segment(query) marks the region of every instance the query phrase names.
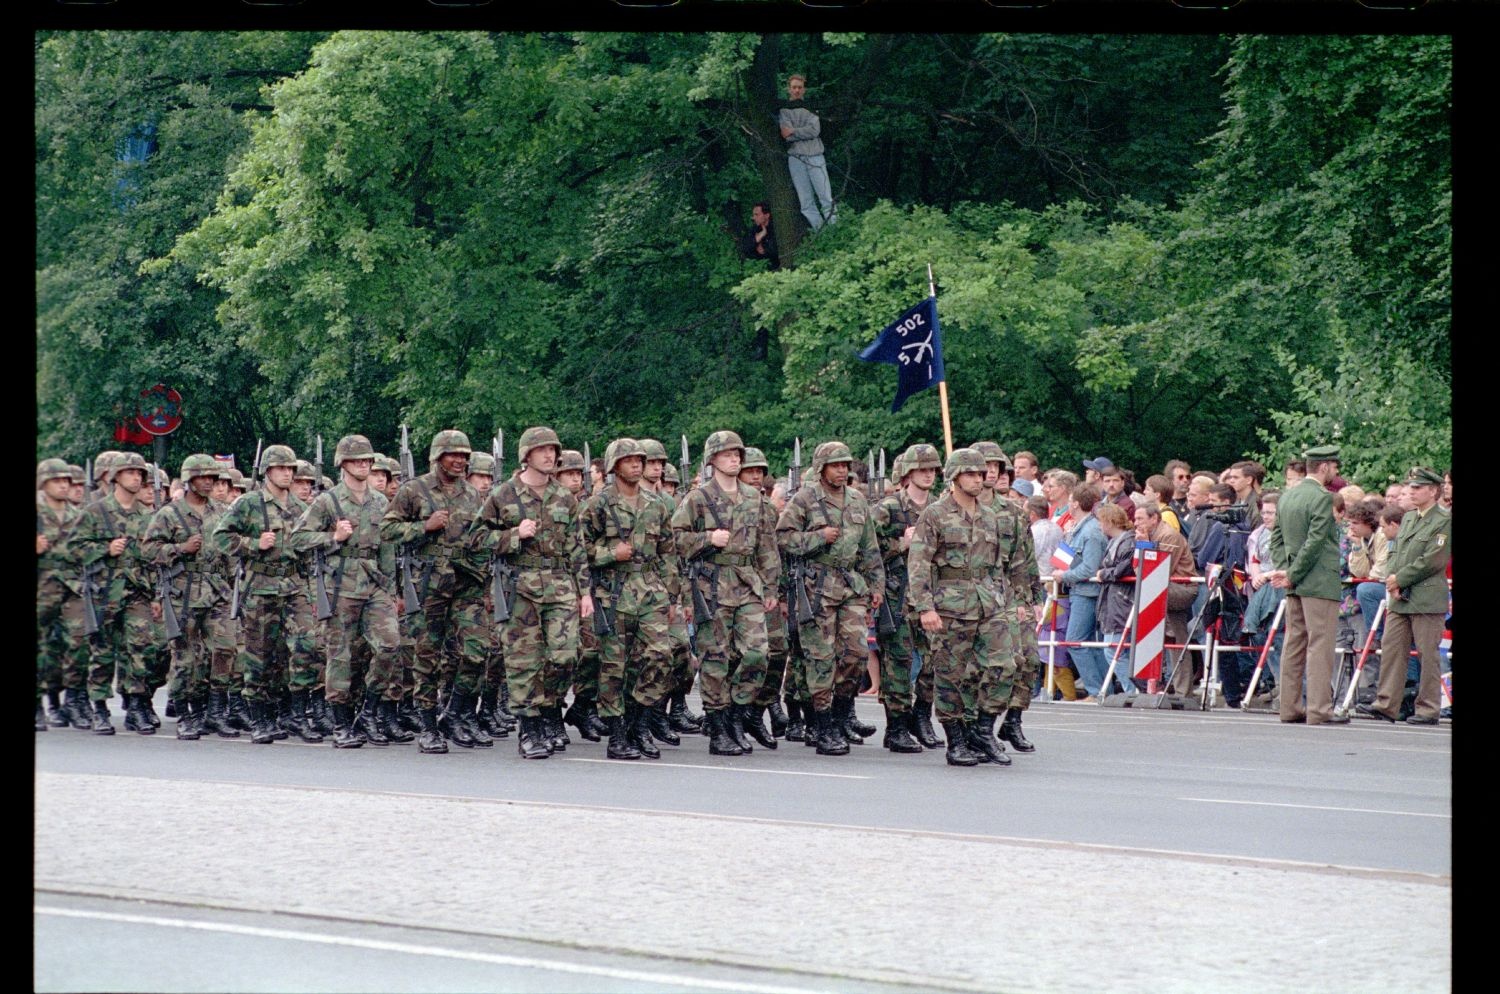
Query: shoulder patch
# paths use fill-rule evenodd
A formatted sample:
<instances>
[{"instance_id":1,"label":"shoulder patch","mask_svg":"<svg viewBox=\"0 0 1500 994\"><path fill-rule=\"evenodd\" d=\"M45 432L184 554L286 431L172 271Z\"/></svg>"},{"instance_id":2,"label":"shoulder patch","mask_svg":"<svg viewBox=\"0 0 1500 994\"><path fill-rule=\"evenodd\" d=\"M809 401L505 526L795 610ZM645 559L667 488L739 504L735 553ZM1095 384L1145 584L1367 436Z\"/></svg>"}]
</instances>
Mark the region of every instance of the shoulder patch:
<instances>
[{"instance_id":1,"label":"shoulder patch","mask_svg":"<svg viewBox=\"0 0 1500 994\"><path fill-rule=\"evenodd\" d=\"M1439 533L1435 538L1435 546L1440 548L1444 546L1446 541L1447 535L1444 533Z\"/></svg>"}]
</instances>

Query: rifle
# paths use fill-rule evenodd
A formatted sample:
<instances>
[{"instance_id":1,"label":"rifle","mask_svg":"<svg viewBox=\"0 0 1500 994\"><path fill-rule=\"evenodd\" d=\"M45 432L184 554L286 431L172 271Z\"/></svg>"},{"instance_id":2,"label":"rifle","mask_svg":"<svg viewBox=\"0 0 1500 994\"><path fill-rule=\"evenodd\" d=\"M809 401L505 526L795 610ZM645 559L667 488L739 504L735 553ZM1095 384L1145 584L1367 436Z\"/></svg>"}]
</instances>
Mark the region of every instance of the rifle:
<instances>
[{"instance_id":1,"label":"rifle","mask_svg":"<svg viewBox=\"0 0 1500 994\"><path fill-rule=\"evenodd\" d=\"M242 556L236 560L229 614L230 620L238 620L242 614L243 602L242 592L247 570L246 558ZM263 439L258 438L255 459L251 469L252 481L258 469L261 457Z\"/></svg>"},{"instance_id":2,"label":"rifle","mask_svg":"<svg viewBox=\"0 0 1500 994\"><path fill-rule=\"evenodd\" d=\"M872 503L877 499L877 493L875 488L876 482L875 476L876 472L874 449L868 450L866 465L867 473L866 495Z\"/></svg>"},{"instance_id":3,"label":"rifle","mask_svg":"<svg viewBox=\"0 0 1500 994\"><path fill-rule=\"evenodd\" d=\"M680 485L683 495L688 490L691 478L691 460L689 450L689 444L685 433L681 438L681 450L679 468Z\"/></svg>"},{"instance_id":4,"label":"rifle","mask_svg":"<svg viewBox=\"0 0 1500 994\"><path fill-rule=\"evenodd\" d=\"M179 562L171 569L160 565L156 567L156 585L157 595L162 605L162 619L167 640L174 641L182 635L182 627L172 602L171 580L185 571L185 567ZM159 513L164 507L162 490L158 466L154 462L150 466L155 511Z\"/></svg>"},{"instance_id":5,"label":"rifle","mask_svg":"<svg viewBox=\"0 0 1500 994\"><path fill-rule=\"evenodd\" d=\"M315 548L313 552L312 574L316 586L315 616L317 621L326 621L334 615L335 607L328 594L327 583L328 571L325 552L322 548ZM323 447L321 434L316 436L314 464L318 479L314 484L314 493L320 488L323 474Z\"/></svg>"},{"instance_id":6,"label":"rifle","mask_svg":"<svg viewBox=\"0 0 1500 994\"><path fill-rule=\"evenodd\" d=\"M604 585L611 606L607 607L596 601L591 618L593 631L596 636L616 636L614 605L618 603L622 573L618 570L610 570L611 575L608 583ZM590 582L591 590L596 590L601 584L601 570L590 568Z\"/></svg>"},{"instance_id":7,"label":"rifle","mask_svg":"<svg viewBox=\"0 0 1500 994\"><path fill-rule=\"evenodd\" d=\"M413 543L405 542L399 546L396 558L396 564L402 597L402 616L408 616L417 612L422 608L412 577L412 571L414 556ZM399 456L401 471L407 482L415 478L413 457L409 447L409 437L408 426L403 423L400 427L400 443Z\"/></svg>"},{"instance_id":8,"label":"rifle","mask_svg":"<svg viewBox=\"0 0 1500 994\"><path fill-rule=\"evenodd\" d=\"M262 452L263 439L258 437L256 451L250 475L253 482L260 470L260 464Z\"/></svg>"},{"instance_id":9,"label":"rifle","mask_svg":"<svg viewBox=\"0 0 1500 994\"><path fill-rule=\"evenodd\" d=\"M495 468L494 485L498 486L504 479L503 466L503 429L498 429L497 434L492 442L492 454L495 460Z\"/></svg>"},{"instance_id":10,"label":"rifle","mask_svg":"<svg viewBox=\"0 0 1500 994\"><path fill-rule=\"evenodd\" d=\"M94 592L97 564L87 564L83 567L82 578L83 632L87 638L96 638L100 630L100 625L97 608L94 599Z\"/></svg>"},{"instance_id":11,"label":"rifle","mask_svg":"<svg viewBox=\"0 0 1500 994\"><path fill-rule=\"evenodd\" d=\"M877 501L883 498L886 484L886 456L885 451L882 447L880 450L878 474L876 478L878 484L875 498Z\"/></svg>"},{"instance_id":12,"label":"rifle","mask_svg":"<svg viewBox=\"0 0 1500 994\"><path fill-rule=\"evenodd\" d=\"M789 556L788 577L788 621L789 631L813 621L815 614L806 592L805 573L805 560L800 556ZM801 461L800 438L795 438L793 459L789 469L787 496L789 500L800 488Z\"/></svg>"},{"instance_id":13,"label":"rifle","mask_svg":"<svg viewBox=\"0 0 1500 994\"><path fill-rule=\"evenodd\" d=\"M582 480L583 491L586 497L592 496L591 465L591 457L589 443L585 440L583 452L583 460L585 465L583 469Z\"/></svg>"}]
</instances>

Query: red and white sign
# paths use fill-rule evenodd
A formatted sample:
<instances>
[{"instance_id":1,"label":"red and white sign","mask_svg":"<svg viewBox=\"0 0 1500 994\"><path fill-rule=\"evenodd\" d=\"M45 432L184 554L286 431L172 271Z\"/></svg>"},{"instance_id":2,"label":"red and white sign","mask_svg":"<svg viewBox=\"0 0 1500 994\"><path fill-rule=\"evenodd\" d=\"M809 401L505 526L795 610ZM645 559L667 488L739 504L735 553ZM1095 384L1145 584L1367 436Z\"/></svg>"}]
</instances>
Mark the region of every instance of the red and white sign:
<instances>
[{"instance_id":1,"label":"red and white sign","mask_svg":"<svg viewBox=\"0 0 1500 994\"><path fill-rule=\"evenodd\" d=\"M1137 679L1160 680L1162 672L1162 656L1165 644L1165 627L1170 567L1170 554L1157 549L1141 549L1136 551L1137 594L1138 598L1137 635L1132 651L1132 672Z\"/></svg>"},{"instance_id":2,"label":"red and white sign","mask_svg":"<svg viewBox=\"0 0 1500 994\"><path fill-rule=\"evenodd\" d=\"M182 425L182 397L176 390L159 383L141 392L135 421L143 431L154 436L166 436L177 430Z\"/></svg>"}]
</instances>

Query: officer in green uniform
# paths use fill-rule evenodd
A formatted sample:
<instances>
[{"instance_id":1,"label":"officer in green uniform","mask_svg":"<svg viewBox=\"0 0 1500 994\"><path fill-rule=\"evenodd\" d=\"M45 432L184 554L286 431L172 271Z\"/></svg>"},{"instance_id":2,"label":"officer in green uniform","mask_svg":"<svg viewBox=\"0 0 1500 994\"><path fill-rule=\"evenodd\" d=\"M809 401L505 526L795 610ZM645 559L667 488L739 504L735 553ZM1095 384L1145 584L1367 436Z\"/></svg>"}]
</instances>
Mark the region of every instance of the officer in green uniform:
<instances>
[{"instance_id":1,"label":"officer in green uniform","mask_svg":"<svg viewBox=\"0 0 1500 994\"><path fill-rule=\"evenodd\" d=\"M1443 487L1443 476L1429 467L1414 468L1406 481L1414 508L1403 517L1389 561L1386 579L1388 606L1381 646L1384 662L1380 670L1376 701L1356 708L1362 715L1394 721L1403 695L1407 658L1414 645L1420 656L1420 673L1414 712L1405 722L1414 725L1433 725L1438 723L1440 702L1438 649L1449 604L1446 569L1451 556L1451 511L1437 503Z\"/></svg>"}]
</instances>

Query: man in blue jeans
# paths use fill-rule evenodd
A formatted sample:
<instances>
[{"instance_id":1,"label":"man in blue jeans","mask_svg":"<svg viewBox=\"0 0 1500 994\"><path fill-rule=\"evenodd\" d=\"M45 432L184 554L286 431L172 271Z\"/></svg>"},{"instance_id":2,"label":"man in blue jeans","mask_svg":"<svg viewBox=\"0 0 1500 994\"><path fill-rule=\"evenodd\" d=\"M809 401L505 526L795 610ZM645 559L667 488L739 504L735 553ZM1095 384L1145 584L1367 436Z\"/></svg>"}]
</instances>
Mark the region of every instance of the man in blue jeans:
<instances>
[{"instance_id":1,"label":"man in blue jeans","mask_svg":"<svg viewBox=\"0 0 1500 994\"><path fill-rule=\"evenodd\" d=\"M1092 512L1102 493L1096 485L1084 483L1073 489L1071 513L1076 523L1066 539L1074 554L1073 562L1065 572L1053 576L1068 586L1070 606L1066 635L1067 642L1095 641L1097 602L1102 587L1092 579L1099 569L1106 546L1104 533ZM1082 680L1086 694L1090 696L1098 694L1108 669L1108 661L1101 648L1070 647L1069 651Z\"/></svg>"},{"instance_id":2,"label":"man in blue jeans","mask_svg":"<svg viewBox=\"0 0 1500 994\"><path fill-rule=\"evenodd\" d=\"M800 210L813 231L837 220L820 135L821 125L817 114L802 105L806 87L805 77L795 73L788 80L788 95L792 105L779 109L778 120L781 135L788 143L788 164L791 180L798 195Z\"/></svg>"}]
</instances>

